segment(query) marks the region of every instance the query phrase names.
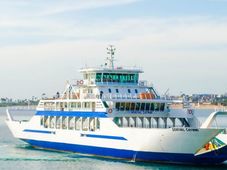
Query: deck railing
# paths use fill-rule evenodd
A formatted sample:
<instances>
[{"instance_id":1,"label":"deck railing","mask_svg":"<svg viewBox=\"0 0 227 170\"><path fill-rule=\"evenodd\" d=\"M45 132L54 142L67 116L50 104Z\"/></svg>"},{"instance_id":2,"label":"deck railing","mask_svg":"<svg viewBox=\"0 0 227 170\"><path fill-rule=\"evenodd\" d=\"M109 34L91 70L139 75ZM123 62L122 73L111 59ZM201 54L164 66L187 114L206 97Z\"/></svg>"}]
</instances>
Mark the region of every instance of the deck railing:
<instances>
[{"instance_id":1,"label":"deck railing","mask_svg":"<svg viewBox=\"0 0 227 170\"><path fill-rule=\"evenodd\" d=\"M83 86L98 85L98 86L105 85L114 86L112 85L127 86L132 86L147 87L153 87L153 84L145 80L143 80L136 82L118 82L114 81L98 82L94 80L74 80L72 84L74 85L72 86Z\"/></svg>"},{"instance_id":2,"label":"deck railing","mask_svg":"<svg viewBox=\"0 0 227 170\"><path fill-rule=\"evenodd\" d=\"M145 99L149 100L150 99L154 99L145 95L144 94L144 98L141 98L140 95L141 94L125 94L127 93L123 94L113 94L109 93L111 94L104 94L100 95L90 94L82 95L80 99L101 99L105 100L114 99L133 99L131 100L135 99Z\"/></svg>"},{"instance_id":3,"label":"deck railing","mask_svg":"<svg viewBox=\"0 0 227 170\"><path fill-rule=\"evenodd\" d=\"M146 100L147 98L147 100L156 98L155 96L153 97L149 97L146 95L142 95L144 96L141 98L141 96L140 96L142 93L141 94L137 93L139 94L126 94L128 93L122 94L111 94L113 93L105 94L91 94L87 93L89 94L82 94L78 96L74 95L64 96L60 98L53 98L45 99L47 102L47 100L52 101L57 100L74 99L72 100L94 99L101 99L105 100L114 99L144 99ZM146 94L147 93L144 93L142 94ZM148 92L147 95L148 93L149 94Z\"/></svg>"}]
</instances>

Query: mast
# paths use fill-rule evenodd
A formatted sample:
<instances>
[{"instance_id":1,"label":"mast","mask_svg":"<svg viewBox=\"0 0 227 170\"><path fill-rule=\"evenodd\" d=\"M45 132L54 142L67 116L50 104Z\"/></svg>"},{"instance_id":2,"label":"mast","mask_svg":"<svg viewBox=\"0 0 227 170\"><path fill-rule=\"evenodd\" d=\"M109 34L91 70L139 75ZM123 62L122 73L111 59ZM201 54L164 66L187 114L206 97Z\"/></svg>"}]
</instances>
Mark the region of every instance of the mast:
<instances>
[{"instance_id":1,"label":"mast","mask_svg":"<svg viewBox=\"0 0 227 170\"><path fill-rule=\"evenodd\" d=\"M109 47L107 47L107 54L111 55L108 57L106 58L108 59L106 59L108 63L107 63L109 68L112 69L114 69L114 60L115 62L114 56L116 48L115 49L113 45L109 45Z\"/></svg>"}]
</instances>

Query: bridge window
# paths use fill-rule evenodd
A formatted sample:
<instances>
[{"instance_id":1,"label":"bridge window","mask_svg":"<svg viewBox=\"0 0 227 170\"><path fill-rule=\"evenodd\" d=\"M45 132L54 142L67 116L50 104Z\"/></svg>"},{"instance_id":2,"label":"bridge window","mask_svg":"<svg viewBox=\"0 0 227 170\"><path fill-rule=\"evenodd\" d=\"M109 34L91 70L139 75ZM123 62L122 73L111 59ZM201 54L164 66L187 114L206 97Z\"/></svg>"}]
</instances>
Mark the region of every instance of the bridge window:
<instances>
[{"instance_id":1,"label":"bridge window","mask_svg":"<svg viewBox=\"0 0 227 170\"><path fill-rule=\"evenodd\" d=\"M138 92L138 90L136 88L135 91L136 95Z\"/></svg>"},{"instance_id":2,"label":"bridge window","mask_svg":"<svg viewBox=\"0 0 227 170\"><path fill-rule=\"evenodd\" d=\"M128 89L128 93L131 93L131 91L132 90Z\"/></svg>"},{"instance_id":3,"label":"bridge window","mask_svg":"<svg viewBox=\"0 0 227 170\"><path fill-rule=\"evenodd\" d=\"M102 73L96 73L96 82L101 82Z\"/></svg>"},{"instance_id":4,"label":"bridge window","mask_svg":"<svg viewBox=\"0 0 227 170\"><path fill-rule=\"evenodd\" d=\"M112 73L103 73L103 77L101 73L96 73L96 82L101 82L102 78L103 80L103 82L114 82L129 83L138 83L138 74L128 74Z\"/></svg>"},{"instance_id":5,"label":"bridge window","mask_svg":"<svg viewBox=\"0 0 227 170\"><path fill-rule=\"evenodd\" d=\"M111 93L111 89L110 88L108 89L109 93Z\"/></svg>"},{"instance_id":6,"label":"bridge window","mask_svg":"<svg viewBox=\"0 0 227 170\"><path fill-rule=\"evenodd\" d=\"M116 89L116 93L119 93L119 89Z\"/></svg>"}]
</instances>

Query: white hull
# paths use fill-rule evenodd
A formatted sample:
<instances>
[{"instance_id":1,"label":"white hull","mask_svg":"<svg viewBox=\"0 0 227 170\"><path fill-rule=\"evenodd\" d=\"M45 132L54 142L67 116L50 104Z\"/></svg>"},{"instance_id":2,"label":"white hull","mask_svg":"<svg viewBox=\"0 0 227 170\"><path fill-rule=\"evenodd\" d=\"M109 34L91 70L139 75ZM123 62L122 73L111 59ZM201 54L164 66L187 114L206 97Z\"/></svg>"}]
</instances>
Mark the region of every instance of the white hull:
<instances>
[{"instance_id":1,"label":"white hull","mask_svg":"<svg viewBox=\"0 0 227 170\"><path fill-rule=\"evenodd\" d=\"M193 156L203 146L221 131L217 129L196 129L192 130L184 128L155 129L129 128L120 128L113 125L111 120L107 118L100 119L101 129L95 132L89 131L62 130L52 129L45 129L39 126L38 121L39 123L40 116L35 116L28 122L19 122L10 120L6 121L11 131L15 137L23 140L35 146L49 149L64 150L69 151L78 152L103 156L107 156L119 158L133 159L137 159L136 153L140 154L143 153L162 154L185 155L189 155ZM73 148L72 146L78 146L91 147L91 149L97 148L108 149L115 154L102 155L102 152L84 152L77 148ZM162 161L158 156L156 160L152 156L150 160L146 155L145 161ZM128 153L133 153L126 157L120 151L124 151ZM193 163L191 159L185 163ZM139 157L138 160L144 160ZM69 145L72 150L68 149ZM170 162L174 162L174 160L170 160ZM175 162L182 163L176 160ZM167 162L169 160L163 160Z\"/></svg>"}]
</instances>

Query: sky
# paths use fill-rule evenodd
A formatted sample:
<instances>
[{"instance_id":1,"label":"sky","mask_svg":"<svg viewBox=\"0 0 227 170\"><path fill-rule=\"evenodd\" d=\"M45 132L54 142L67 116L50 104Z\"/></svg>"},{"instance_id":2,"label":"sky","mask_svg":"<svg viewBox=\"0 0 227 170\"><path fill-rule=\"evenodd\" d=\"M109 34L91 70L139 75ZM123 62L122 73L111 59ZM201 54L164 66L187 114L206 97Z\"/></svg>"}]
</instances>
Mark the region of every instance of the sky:
<instances>
[{"instance_id":1,"label":"sky","mask_svg":"<svg viewBox=\"0 0 227 170\"><path fill-rule=\"evenodd\" d=\"M52 97L57 91L63 91L66 81L81 79L78 69L87 66L99 66L105 62L106 55L106 47L112 43L116 48L116 65L123 66L133 66L142 67L144 72L141 76L141 80L149 80L161 95L169 88L169 94L178 95L182 93L190 94L199 93L213 93L222 94L227 92L227 0L63 0L0 0L0 97L21 98L41 97L42 92Z\"/></svg>"}]
</instances>

